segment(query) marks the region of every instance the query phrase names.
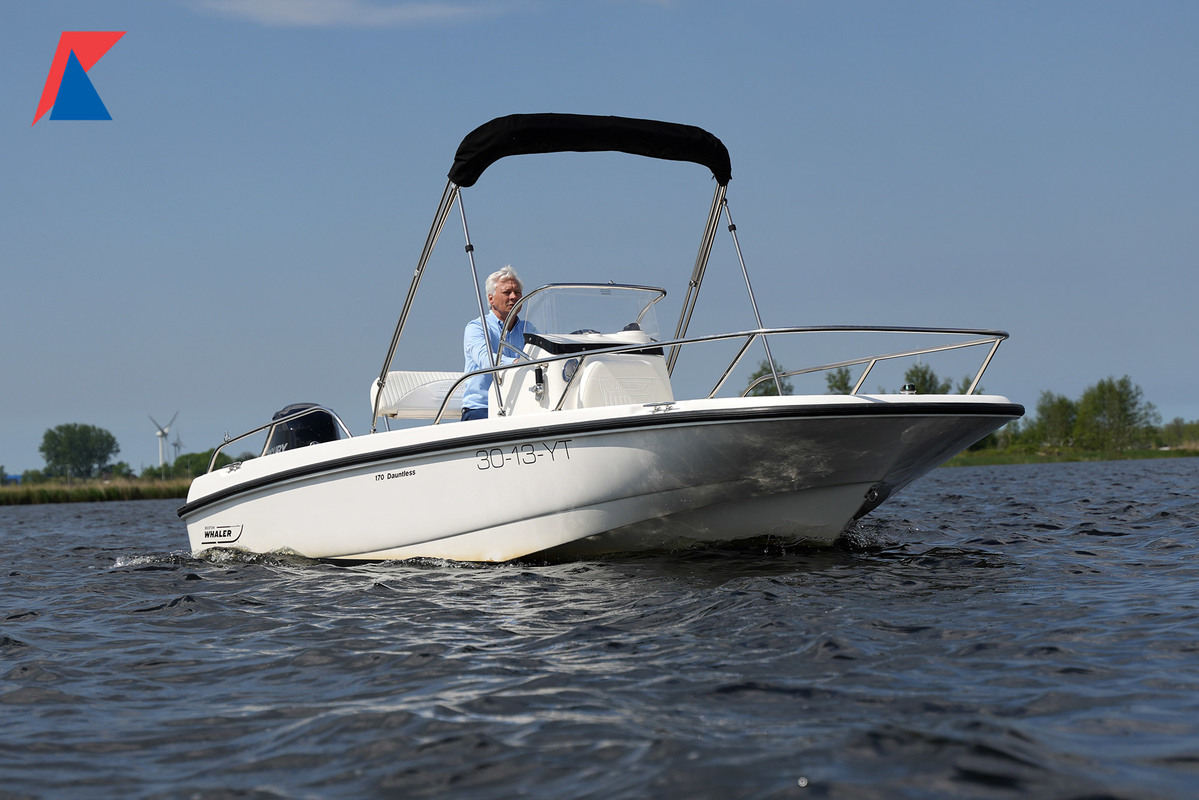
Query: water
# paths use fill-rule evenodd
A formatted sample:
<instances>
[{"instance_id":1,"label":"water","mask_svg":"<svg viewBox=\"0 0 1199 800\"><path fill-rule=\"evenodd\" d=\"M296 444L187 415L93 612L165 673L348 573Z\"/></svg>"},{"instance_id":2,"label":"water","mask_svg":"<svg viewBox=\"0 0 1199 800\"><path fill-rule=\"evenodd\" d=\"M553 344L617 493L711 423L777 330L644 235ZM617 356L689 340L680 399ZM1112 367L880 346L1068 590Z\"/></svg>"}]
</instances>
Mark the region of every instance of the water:
<instances>
[{"instance_id":1,"label":"water","mask_svg":"<svg viewBox=\"0 0 1199 800\"><path fill-rule=\"evenodd\" d=\"M941 470L891 500L840 547L812 550L771 545L559 564L465 566L436 562L346 567L277 558L193 560L173 501L0 508L0 798L442 797L467 798L1180 798L1196 796L1199 772L1199 466L1199 459Z\"/></svg>"}]
</instances>

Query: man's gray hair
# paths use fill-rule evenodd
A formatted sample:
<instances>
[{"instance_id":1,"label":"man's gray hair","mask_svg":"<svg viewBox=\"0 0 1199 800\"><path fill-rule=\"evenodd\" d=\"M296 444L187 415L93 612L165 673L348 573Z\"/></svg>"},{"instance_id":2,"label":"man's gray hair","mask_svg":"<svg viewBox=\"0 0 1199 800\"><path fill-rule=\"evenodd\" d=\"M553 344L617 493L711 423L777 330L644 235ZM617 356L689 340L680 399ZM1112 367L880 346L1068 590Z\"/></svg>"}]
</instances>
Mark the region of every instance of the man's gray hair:
<instances>
[{"instance_id":1,"label":"man's gray hair","mask_svg":"<svg viewBox=\"0 0 1199 800\"><path fill-rule=\"evenodd\" d=\"M488 276L485 283L486 295L489 297L493 295L499 282L508 279L514 280L523 294L523 283L511 265L506 265Z\"/></svg>"}]
</instances>

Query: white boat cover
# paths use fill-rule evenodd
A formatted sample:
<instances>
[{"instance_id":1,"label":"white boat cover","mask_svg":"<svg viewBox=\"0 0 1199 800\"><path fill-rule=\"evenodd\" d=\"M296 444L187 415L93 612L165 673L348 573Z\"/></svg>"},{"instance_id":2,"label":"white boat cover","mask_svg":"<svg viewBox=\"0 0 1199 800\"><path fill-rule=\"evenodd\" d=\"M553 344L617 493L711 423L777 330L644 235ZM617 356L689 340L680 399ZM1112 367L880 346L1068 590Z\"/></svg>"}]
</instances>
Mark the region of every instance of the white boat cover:
<instances>
[{"instance_id":1,"label":"white boat cover","mask_svg":"<svg viewBox=\"0 0 1199 800\"><path fill-rule=\"evenodd\" d=\"M463 373L426 371L389 371L378 407L378 415L396 419L434 419L452 385L461 377ZM461 405L463 386L459 385L446 407L447 411L445 418L457 418ZM378 390L377 381L372 381L370 387L370 399L373 408Z\"/></svg>"}]
</instances>

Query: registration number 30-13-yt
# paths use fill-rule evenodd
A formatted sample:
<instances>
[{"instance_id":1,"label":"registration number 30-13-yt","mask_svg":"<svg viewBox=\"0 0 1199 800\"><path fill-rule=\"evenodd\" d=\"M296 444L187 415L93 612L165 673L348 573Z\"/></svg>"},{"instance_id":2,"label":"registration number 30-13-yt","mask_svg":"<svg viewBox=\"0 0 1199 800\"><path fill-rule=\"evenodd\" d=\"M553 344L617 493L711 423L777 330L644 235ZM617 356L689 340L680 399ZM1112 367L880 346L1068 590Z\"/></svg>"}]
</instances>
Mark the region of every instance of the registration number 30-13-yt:
<instances>
[{"instance_id":1,"label":"registration number 30-13-yt","mask_svg":"<svg viewBox=\"0 0 1199 800\"><path fill-rule=\"evenodd\" d=\"M478 470L500 469L510 464L527 465L537 464L544 459L551 461L570 460L569 438L552 442L533 442L476 450L476 466Z\"/></svg>"}]
</instances>

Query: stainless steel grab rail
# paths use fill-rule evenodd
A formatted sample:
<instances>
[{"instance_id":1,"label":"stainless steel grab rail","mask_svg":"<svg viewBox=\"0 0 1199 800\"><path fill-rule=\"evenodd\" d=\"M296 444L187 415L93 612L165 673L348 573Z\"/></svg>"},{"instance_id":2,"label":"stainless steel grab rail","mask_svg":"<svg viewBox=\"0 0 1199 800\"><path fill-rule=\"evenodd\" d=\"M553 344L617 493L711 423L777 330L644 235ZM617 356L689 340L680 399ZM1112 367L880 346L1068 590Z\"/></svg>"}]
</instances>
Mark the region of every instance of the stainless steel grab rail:
<instances>
[{"instance_id":1,"label":"stainless steel grab rail","mask_svg":"<svg viewBox=\"0 0 1199 800\"><path fill-rule=\"evenodd\" d=\"M330 414L344 434L346 438L352 438L352 434L336 412L329 408L322 406L316 405L279 419L274 419L267 423L232 438L226 433L221 444L215 448L210 460L207 472L211 472L214 468L218 456L225 447L261 432L303 417L310 414L324 412Z\"/></svg>"},{"instance_id":2,"label":"stainless steel grab rail","mask_svg":"<svg viewBox=\"0 0 1199 800\"><path fill-rule=\"evenodd\" d=\"M938 352L991 345L966 394L973 394L1000 343L1009 337L1008 332L995 330L942 328L922 328L902 326L800 326L785 328L767 328L654 342L648 346L664 349L721 341L741 339L745 341L706 398L713 398L756 340L762 338L801 334L856 332L861 333L895 333L925 335L950 335L979 337L968 341L930 347L917 348L829 363L780 373L779 378L865 364L870 364L850 394L858 394L869 370L880 361L908 358ZM546 364L578 358L580 368L575 374L579 374L586 359L596 356L646 350L646 342L601 348L592 351L537 358L536 363ZM464 374L455 382L445 397L432 424L440 424L449 400L462 382L474 376L507 371L528 365L531 360L525 360ZM774 380L771 373L754 382L743 392L742 397L755 385L766 380Z\"/></svg>"}]
</instances>

